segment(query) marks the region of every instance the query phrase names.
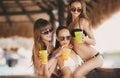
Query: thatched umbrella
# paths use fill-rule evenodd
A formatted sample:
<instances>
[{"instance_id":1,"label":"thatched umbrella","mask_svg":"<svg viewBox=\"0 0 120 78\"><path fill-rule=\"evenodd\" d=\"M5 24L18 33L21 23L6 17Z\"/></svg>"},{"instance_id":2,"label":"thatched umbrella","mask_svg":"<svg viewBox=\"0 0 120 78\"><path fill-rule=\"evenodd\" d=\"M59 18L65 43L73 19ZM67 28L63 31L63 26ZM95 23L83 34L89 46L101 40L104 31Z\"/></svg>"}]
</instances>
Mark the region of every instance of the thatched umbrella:
<instances>
[{"instance_id":1,"label":"thatched umbrella","mask_svg":"<svg viewBox=\"0 0 120 78\"><path fill-rule=\"evenodd\" d=\"M0 0L0 37L6 37L14 35L18 35L28 37L32 37L33 34L32 31L34 21L38 19L39 18L44 18L50 20L50 23L51 21L52 25L55 25L55 21L58 21L60 25L63 24L64 24L66 17L67 10L67 6L70 0ZM120 0L85 0L87 10L87 14L90 18L92 22L93 26L93 27L97 27L106 20L114 14L114 13L119 11L120 9L120 4L119 6Z\"/></svg>"},{"instance_id":2,"label":"thatched umbrella","mask_svg":"<svg viewBox=\"0 0 120 78\"><path fill-rule=\"evenodd\" d=\"M120 0L86 0L87 8L87 12L92 21L93 25L93 27L95 27L100 26L98 25L104 22L104 20L105 20L109 19L113 14L119 11L120 11L120 3L119 5L120 1Z\"/></svg>"}]
</instances>

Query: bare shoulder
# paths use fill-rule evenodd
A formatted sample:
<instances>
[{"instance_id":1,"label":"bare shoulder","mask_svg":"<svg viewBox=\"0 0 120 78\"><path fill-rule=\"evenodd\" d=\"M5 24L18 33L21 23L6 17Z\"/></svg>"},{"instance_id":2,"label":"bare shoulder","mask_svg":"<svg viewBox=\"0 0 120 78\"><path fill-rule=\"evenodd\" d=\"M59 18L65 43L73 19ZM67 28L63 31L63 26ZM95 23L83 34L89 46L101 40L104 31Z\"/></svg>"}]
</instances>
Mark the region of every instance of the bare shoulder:
<instances>
[{"instance_id":1,"label":"bare shoulder","mask_svg":"<svg viewBox=\"0 0 120 78\"><path fill-rule=\"evenodd\" d=\"M88 24L89 26L89 22L90 23L88 19L85 18L81 18L80 21L82 24Z\"/></svg>"},{"instance_id":2,"label":"bare shoulder","mask_svg":"<svg viewBox=\"0 0 120 78\"><path fill-rule=\"evenodd\" d=\"M89 20L85 18L81 18L80 21L81 24L84 29L91 27L90 26L90 21Z\"/></svg>"}]
</instances>

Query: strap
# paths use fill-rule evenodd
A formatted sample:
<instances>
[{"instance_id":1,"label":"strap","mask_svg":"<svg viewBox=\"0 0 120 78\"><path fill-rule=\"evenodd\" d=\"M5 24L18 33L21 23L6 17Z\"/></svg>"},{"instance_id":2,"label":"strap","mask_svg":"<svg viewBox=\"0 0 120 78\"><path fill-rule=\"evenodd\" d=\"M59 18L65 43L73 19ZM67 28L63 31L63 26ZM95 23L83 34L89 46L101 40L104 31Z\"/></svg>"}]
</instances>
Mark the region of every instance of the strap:
<instances>
[{"instance_id":1,"label":"strap","mask_svg":"<svg viewBox=\"0 0 120 78\"><path fill-rule=\"evenodd\" d=\"M83 26L81 29L80 23L80 19L78 19L79 28L82 30L82 34L83 32Z\"/></svg>"}]
</instances>

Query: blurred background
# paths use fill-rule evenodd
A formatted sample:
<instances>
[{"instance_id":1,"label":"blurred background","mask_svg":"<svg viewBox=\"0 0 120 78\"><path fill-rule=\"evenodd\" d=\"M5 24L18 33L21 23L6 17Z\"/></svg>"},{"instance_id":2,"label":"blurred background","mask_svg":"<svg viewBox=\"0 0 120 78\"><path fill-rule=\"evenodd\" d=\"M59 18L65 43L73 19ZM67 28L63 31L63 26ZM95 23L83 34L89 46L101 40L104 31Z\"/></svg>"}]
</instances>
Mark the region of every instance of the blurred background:
<instances>
[{"instance_id":1,"label":"blurred background","mask_svg":"<svg viewBox=\"0 0 120 78\"><path fill-rule=\"evenodd\" d=\"M59 26L60 25L65 25L67 13L68 12L67 8L69 8L67 6L70 0L0 0L0 78L23 78L23 76L26 78L34 78L35 75L34 70L32 63L31 56L32 56L33 38L33 27L34 21L35 21L40 18L48 19L55 28ZM93 25L93 32L95 36L97 45L92 47L94 47L104 55L105 61L103 67L108 68L120 68L120 34L119 36L120 30L119 32L120 26L120 0L84 0L86 4L86 12L89 18L90 18Z\"/></svg>"}]
</instances>

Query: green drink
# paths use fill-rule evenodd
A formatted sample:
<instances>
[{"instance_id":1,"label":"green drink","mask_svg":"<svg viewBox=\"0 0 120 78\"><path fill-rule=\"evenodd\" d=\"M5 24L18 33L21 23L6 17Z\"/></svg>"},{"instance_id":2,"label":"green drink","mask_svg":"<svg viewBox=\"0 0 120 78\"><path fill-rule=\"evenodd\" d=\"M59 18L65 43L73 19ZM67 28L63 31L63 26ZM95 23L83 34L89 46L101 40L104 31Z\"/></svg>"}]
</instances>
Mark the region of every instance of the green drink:
<instances>
[{"instance_id":1,"label":"green drink","mask_svg":"<svg viewBox=\"0 0 120 78\"><path fill-rule=\"evenodd\" d=\"M75 32L75 38L77 43L83 43L82 37L83 33L82 31L79 31Z\"/></svg>"}]
</instances>

